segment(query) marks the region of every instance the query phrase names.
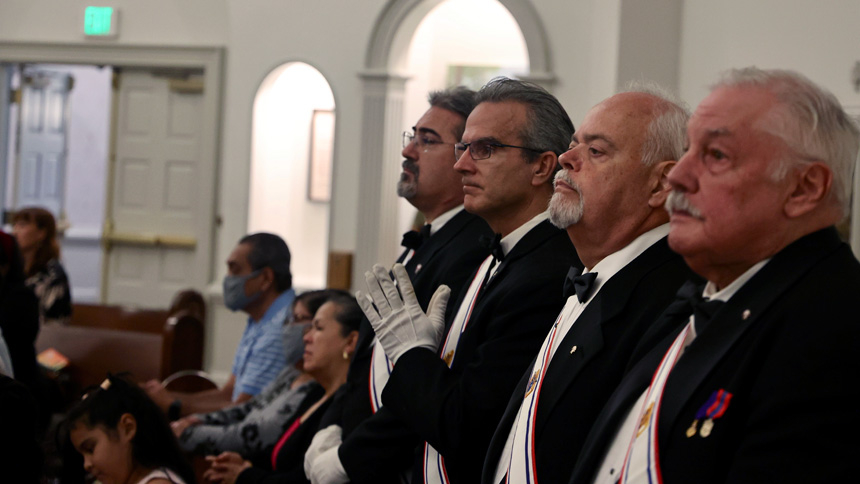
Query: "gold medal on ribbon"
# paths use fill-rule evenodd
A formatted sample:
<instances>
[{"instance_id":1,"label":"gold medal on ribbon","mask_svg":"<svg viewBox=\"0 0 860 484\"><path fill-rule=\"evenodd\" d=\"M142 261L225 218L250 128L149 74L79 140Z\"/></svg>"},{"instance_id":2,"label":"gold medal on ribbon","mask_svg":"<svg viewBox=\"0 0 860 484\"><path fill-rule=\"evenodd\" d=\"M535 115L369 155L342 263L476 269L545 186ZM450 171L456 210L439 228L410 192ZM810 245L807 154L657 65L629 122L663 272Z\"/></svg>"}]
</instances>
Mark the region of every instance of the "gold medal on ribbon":
<instances>
[{"instance_id":1,"label":"gold medal on ribbon","mask_svg":"<svg viewBox=\"0 0 860 484\"><path fill-rule=\"evenodd\" d=\"M693 437L696 434L697 430L698 419L694 419L694 420L691 425L687 430L685 435L689 438Z\"/></svg>"},{"instance_id":2,"label":"gold medal on ribbon","mask_svg":"<svg viewBox=\"0 0 860 484\"><path fill-rule=\"evenodd\" d=\"M710 418L703 422L700 432L700 436L704 438L710 435L714 425L714 421Z\"/></svg>"},{"instance_id":3,"label":"gold medal on ribbon","mask_svg":"<svg viewBox=\"0 0 860 484\"><path fill-rule=\"evenodd\" d=\"M454 352L455 351L451 350L444 355L443 359L448 366L450 367L452 361L454 356Z\"/></svg>"},{"instance_id":4,"label":"gold medal on ribbon","mask_svg":"<svg viewBox=\"0 0 860 484\"><path fill-rule=\"evenodd\" d=\"M540 373L540 370L536 370L532 376L529 380L527 384L527 390L524 397L528 397L532 392L536 386Z\"/></svg>"},{"instance_id":5,"label":"gold medal on ribbon","mask_svg":"<svg viewBox=\"0 0 860 484\"><path fill-rule=\"evenodd\" d=\"M637 438L647 429L651 416L653 409L654 403L652 402L647 408L640 420L639 428L637 434Z\"/></svg>"}]
</instances>

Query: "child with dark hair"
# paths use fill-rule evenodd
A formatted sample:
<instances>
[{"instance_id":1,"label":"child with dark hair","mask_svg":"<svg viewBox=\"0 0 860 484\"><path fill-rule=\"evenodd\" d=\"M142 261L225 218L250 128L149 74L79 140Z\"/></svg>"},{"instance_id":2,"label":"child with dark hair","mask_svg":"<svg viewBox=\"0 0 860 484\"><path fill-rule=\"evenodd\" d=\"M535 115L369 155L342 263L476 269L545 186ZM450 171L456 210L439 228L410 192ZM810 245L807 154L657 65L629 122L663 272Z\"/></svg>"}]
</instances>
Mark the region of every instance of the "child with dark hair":
<instances>
[{"instance_id":1,"label":"child with dark hair","mask_svg":"<svg viewBox=\"0 0 860 484\"><path fill-rule=\"evenodd\" d=\"M139 484L192 484L196 481L192 468L182 455L175 438L162 412L139 386L121 377L110 375L100 386L86 395L83 400L70 410L65 422L69 442L83 457L84 469L104 484L134 483Z\"/></svg>"}]
</instances>

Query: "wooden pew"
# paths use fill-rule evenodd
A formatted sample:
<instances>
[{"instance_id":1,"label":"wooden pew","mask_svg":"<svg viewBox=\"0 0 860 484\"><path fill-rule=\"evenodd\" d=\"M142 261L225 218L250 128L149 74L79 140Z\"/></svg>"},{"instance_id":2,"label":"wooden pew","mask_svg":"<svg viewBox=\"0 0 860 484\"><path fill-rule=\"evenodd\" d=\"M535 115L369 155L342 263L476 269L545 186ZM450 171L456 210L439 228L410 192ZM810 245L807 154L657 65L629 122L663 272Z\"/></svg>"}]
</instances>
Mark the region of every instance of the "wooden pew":
<instances>
[{"instance_id":1,"label":"wooden pew","mask_svg":"<svg viewBox=\"0 0 860 484\"><path fill-rule=\"evenodd\" d=\"M117 373L127 371L140 381L155 379L161 380L180 370L201 370L203 361L205 307L202 296L195 291L181 291L175 298L169 310L139 309L108 305L74 304L72 320L69 325L49 325L42 328L36 343L37 353L52 347L70 359L70 365L64 372L67 394L72 397L88 386L100 384L108 372Z\"/></svg>"}]
</instances>

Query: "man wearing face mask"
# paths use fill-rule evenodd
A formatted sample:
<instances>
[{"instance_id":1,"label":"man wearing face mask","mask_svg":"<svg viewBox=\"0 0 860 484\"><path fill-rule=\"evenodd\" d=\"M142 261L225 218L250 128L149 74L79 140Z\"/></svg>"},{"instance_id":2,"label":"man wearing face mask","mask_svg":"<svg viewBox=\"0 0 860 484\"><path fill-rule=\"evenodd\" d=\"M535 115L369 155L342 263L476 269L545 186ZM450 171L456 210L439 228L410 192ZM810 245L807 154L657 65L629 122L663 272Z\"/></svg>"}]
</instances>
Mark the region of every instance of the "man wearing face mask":
<instances>
[{"instance_id":1,"label":"man wearing face mask","mask_svg":"<svg viewBox=\"0 0 860 484\"><path fill-rule=\"evenodd\" d=\"M190 415L173 422L171 426L183 451L199 455L216 455L229 450L245 456L265 455L269 458L278 441L287 429L309 392L320 391L321 387L308 374L303 372L302 358L304 350L303 335L308 329L316 311L335 294L347 294L340 290L317 290L305 292L296 296L292 309L293 315L290 321L284 325L283 336L287 365L275 379L260 393L242 404L228 407L211 413Z\"/></svg>"},{"instance_id":2,"label":"man wearing face mask","mask_svg":"<svg viewBox=\"0 0 860 484\"><path fill-rule=\"evenodd\" d=\"M242 238L227 259L228 273L223 282L223 294L225 306L233 311L242 311L248 314L248 322L237 349L230 378L221 388L192 394L169 392L157 381L147 382L144 386L150 397L166 411L171 420L193 413L206 413L246 401L257 394L277 376L286 365L286 357L282 338L283 324L291 315L291 309L295 294L291 287L290 252L285 242L279 236L268 233L255 233Z\"/></svg>"}]
</instances>

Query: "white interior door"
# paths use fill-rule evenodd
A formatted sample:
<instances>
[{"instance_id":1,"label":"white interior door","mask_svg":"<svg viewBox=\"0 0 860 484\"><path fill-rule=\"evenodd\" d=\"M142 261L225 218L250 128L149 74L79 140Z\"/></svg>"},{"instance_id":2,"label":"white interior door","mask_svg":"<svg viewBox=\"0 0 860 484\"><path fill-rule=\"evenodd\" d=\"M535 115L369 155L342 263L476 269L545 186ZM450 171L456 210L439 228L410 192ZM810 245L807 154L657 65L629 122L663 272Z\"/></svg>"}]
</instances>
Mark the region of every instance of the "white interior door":
<instances>
[{"instance_id":1,"label":"white interior door","mask_svg":"<svg viewBox=\"0 0 860 484\"><path fill-rule=\"evenodd\" d=\"M59 220L62 216L65 180L66 150L66 141L68 126L68 96L73 80L69 74L41 70L32 68L24 68L21 86L22 91L19 124L20 131L16 172L15 198L14 203L16 208L26 206L41 206L52 212Z\"/></svg>"},{"instance_id":2,"label":"white interior door","mask_svg":"<svg viewBox=\"0 0 860 484\"><path fill-rule=\"evenodd\" d=\"M114 146L108 219L105 236L106 246L106 273L104 279L104 299L109 303L164 307L177 291L188 287L201 288L207 283L210 256L212 225L212 200L206 199L214 182L214 160L203 155L204 121L203 87L201 77L170 78L147 70L125 70L118 74L114 128Z\"/></svg>"}]
</instances>

